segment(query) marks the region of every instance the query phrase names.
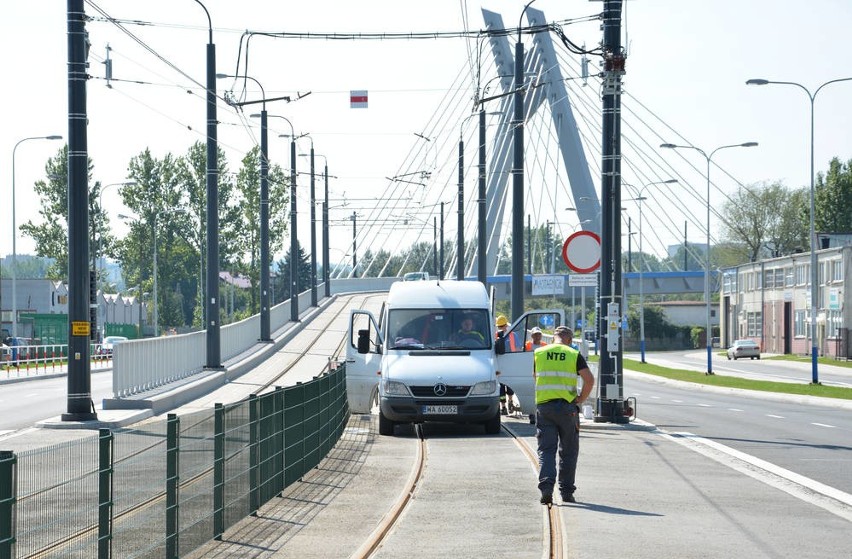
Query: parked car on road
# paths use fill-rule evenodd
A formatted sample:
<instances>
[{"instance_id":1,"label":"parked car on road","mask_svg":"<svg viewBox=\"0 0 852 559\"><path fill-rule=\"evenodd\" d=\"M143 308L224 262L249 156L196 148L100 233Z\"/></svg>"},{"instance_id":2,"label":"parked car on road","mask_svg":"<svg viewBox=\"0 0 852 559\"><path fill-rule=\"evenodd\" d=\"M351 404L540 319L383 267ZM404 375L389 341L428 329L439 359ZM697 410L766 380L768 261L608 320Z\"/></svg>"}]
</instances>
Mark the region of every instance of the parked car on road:
<instances>
[{"instance_id":1,"label":"parked car on road","mask_svg":"<svg viewBox=\"0 0 852 559\"><path fill-rule=\"evenodd\" d=\"M99 354L104 355L112 355L114 347L117 344L128 340L128 338L123 336L106 336L103 341L100 347Z\"/></svg>"},{"instance_id":2,"label":"parked car on road","mask_svg":"<svg viewBox=\"0 0 852 559\"><path fill-rule=\"evenodd\" d=\"M410 281L429 280L430 278L428 272L410 272L403 275L403 281Z\"/></svg>"},{"instance_id":3,"label":"parked car on road","mask_svg":"<svg viewBox=\"0 0 852 559\"><path fill-rule=\"evenodd\" d=\"M735 360L739 358L748 357L752 359L760 359L760 349L758 344L752 340L742 339L744 340L735 340L731 346L727 350L727 358Z\"/></svg>"}]
</instances>

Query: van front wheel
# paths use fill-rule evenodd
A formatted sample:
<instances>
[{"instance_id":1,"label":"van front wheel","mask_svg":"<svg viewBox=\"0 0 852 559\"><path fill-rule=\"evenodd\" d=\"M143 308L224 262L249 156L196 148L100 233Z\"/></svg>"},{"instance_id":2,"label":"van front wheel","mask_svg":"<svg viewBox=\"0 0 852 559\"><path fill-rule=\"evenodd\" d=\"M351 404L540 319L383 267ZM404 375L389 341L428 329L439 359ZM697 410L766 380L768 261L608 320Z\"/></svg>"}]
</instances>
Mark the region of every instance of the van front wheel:
<instances>
[{"instance_id":1,"label":"van front wheel","mask_svg":"<svg viewBox=\"0 0 852 559\"><path fill-rule=\"evenodd\" d=\"M385 436L390 436L394 435L394 429L395 423L391 420L386 417L380 409L379 416L379 434Z\"/></svg>"},{"instance_id":2,"label":"van front wheel","mask_svg":"<svg viewBox=\"0 0 852 559\"><path fill-rule=\"evenodd\" d=\"M500 433L501 427L501 415L499 411L491 418L484 423L485 433L491 435Z\"/></svg>"}]
</instances>

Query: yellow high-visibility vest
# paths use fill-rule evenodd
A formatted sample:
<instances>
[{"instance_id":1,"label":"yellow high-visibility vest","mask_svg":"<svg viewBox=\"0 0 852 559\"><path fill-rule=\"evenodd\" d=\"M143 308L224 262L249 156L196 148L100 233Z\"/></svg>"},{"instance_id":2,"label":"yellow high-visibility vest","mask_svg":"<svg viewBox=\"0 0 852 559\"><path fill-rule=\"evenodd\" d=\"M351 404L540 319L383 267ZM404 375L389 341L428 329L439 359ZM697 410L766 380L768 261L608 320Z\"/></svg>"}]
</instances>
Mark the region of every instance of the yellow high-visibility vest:
<instances>
[{"instance_id":1,"label":"yellow high-visibility vest","mask_svg":"<svg viewBox=\"0 0 852 559\"><path fill-rule=\"evenodd\" d=\"M536 375L535 386L535 396L536 404L558 399L563 399L572 403L576 398L576 392L578 380L577 363L579 352L568 346L560 344L551 344L534 350L534 358Z\"/></svg>"}]
</instances>

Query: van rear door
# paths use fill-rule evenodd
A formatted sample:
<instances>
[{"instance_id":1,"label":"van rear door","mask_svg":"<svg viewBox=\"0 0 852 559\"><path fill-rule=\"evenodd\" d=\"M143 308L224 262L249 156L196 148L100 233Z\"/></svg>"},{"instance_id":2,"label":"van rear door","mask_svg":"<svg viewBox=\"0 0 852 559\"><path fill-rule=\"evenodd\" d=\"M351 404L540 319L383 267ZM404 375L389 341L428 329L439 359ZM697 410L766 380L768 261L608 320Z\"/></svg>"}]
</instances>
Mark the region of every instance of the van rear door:
<instances>
[{"instance_id":1,"label":"van rear door","mask_svg":"<svg viewBox=\"0 0 852 559\"><path fill-rule=\"evenodd\" d=\"M349 337L346 352L346 374L347 390L350 413L370 413L372 407L377 400L379 377L377 373L381 370L381 365L383 338L381 331L373 314L364 310L351 310L349 324Z\"/></svg>"},{"instance_id":2,"label":"van rear door","mask_svg":"<svg viewBox=\"0 0 852 559\"><path fill-rule=\"evenodd\" d=\"M525 349L527 342L531 341L529 330L538 326L544 333L545 342L552 343L552 332L556 327L564 324L564 312L560 309L553 310L538 310L527 312L511 325L509 332L516 337L516 351L509 351L509 344L506 344L506 353L496 356L497 369L500 373L498 381L508 386L514 391L523 412L527 414L535 413L535 395L534 380L532 375L533 367L533 351Z\"/></svg>"}]
</instances>

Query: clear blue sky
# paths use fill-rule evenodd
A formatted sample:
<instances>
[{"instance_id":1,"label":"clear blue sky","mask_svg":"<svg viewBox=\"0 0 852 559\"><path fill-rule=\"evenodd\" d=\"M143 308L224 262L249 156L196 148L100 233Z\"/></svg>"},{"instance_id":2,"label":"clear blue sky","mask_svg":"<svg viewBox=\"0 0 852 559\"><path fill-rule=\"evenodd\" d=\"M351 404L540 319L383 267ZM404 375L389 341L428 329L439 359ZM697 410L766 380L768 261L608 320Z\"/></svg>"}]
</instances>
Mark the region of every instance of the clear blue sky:
<instances>
[{"instance_id":1,"label":"clear blue sky","mask_svg":"<svg viewBox=\"0 0 852 559\"><path fill-rule=\"evenodd\" d=\"M692 143L709 151L722 144L759 141L759 148L721 151L714 160L743 183L779 180L790 186L808 185L809 103L804 93L793 87L744 85L750 77L799 82L813 90L827 80L852 76L852 68L844 41L852 18L852 3L845 0L689 0L640 0L625 2L625 43L628 48L626 89ZM334 194L375 196L384 177L394 174L466 59L469 45L464 41L356 42L256 39L251 41L249 72L263 83L268 97L312 90L313 94L296 103L269 105L269 112L291 118L297 133L311 132L317 152L328 157ZM92 45L90 74L102 78L106 44L112 46L113 76L154 85L115 82L110 90L100 78L88 82L89 153L95 164L95 178L105 184L124 180L129 159L148 147L159 158L170 152L181 155L192 142L203 139L205 112L203 92L167 66L109 23L94 21L88 25ZM0 35L7 79L0 95L5 112L0 134L0 254L11 254L11 214L12 150L18 139L58 133L67 138L66 2L58 0L5 1ZM524 2L443 0L425 2L316 0L309 2L206 0L215 31L219 73L234 73L241 30L337 32L451 31L483 28L480 6L503 14L506 25L516 26ZM129 30L195 80L204 84L206 16L193 0L153 0L142 2L99 0L95 3L115 18L159 23L155 26L126 25ZM852 159L852 84L833 84L820 93L816 104L816 166L821 171L831 156ZM31 183L44 176L43 165L62 142L30 141L19 146L16 159L17 225L39 218ZM257 129L247 130L233 111L221 104L219 138L233 169L258 136ZM600 12L601 2L540 0L533 4L553 21ZM601 40L597 22L564 27L573 41L591 46ZM270 159L288 167L286 140L271 137ZM370 90L370 109L349 109L350 89ZM118 200L115 186L103 196L115 224ZM18 236L18 254L33 252L32 241ZM663 218L662 210L645 214L646 228ZM720 175L718 188L733 191L736 183ZM276 134L289 130L283 121L270 120ZM339 252L346 250L347 237L333 244ZM87 15L98 16L91 5L86 4ZM222 80L220 88L232 87L232 80ZM300 170L307 170L307 160L299 159ZM694 164L704 166L696 153Z\"/></svg>"}]
</instances>

